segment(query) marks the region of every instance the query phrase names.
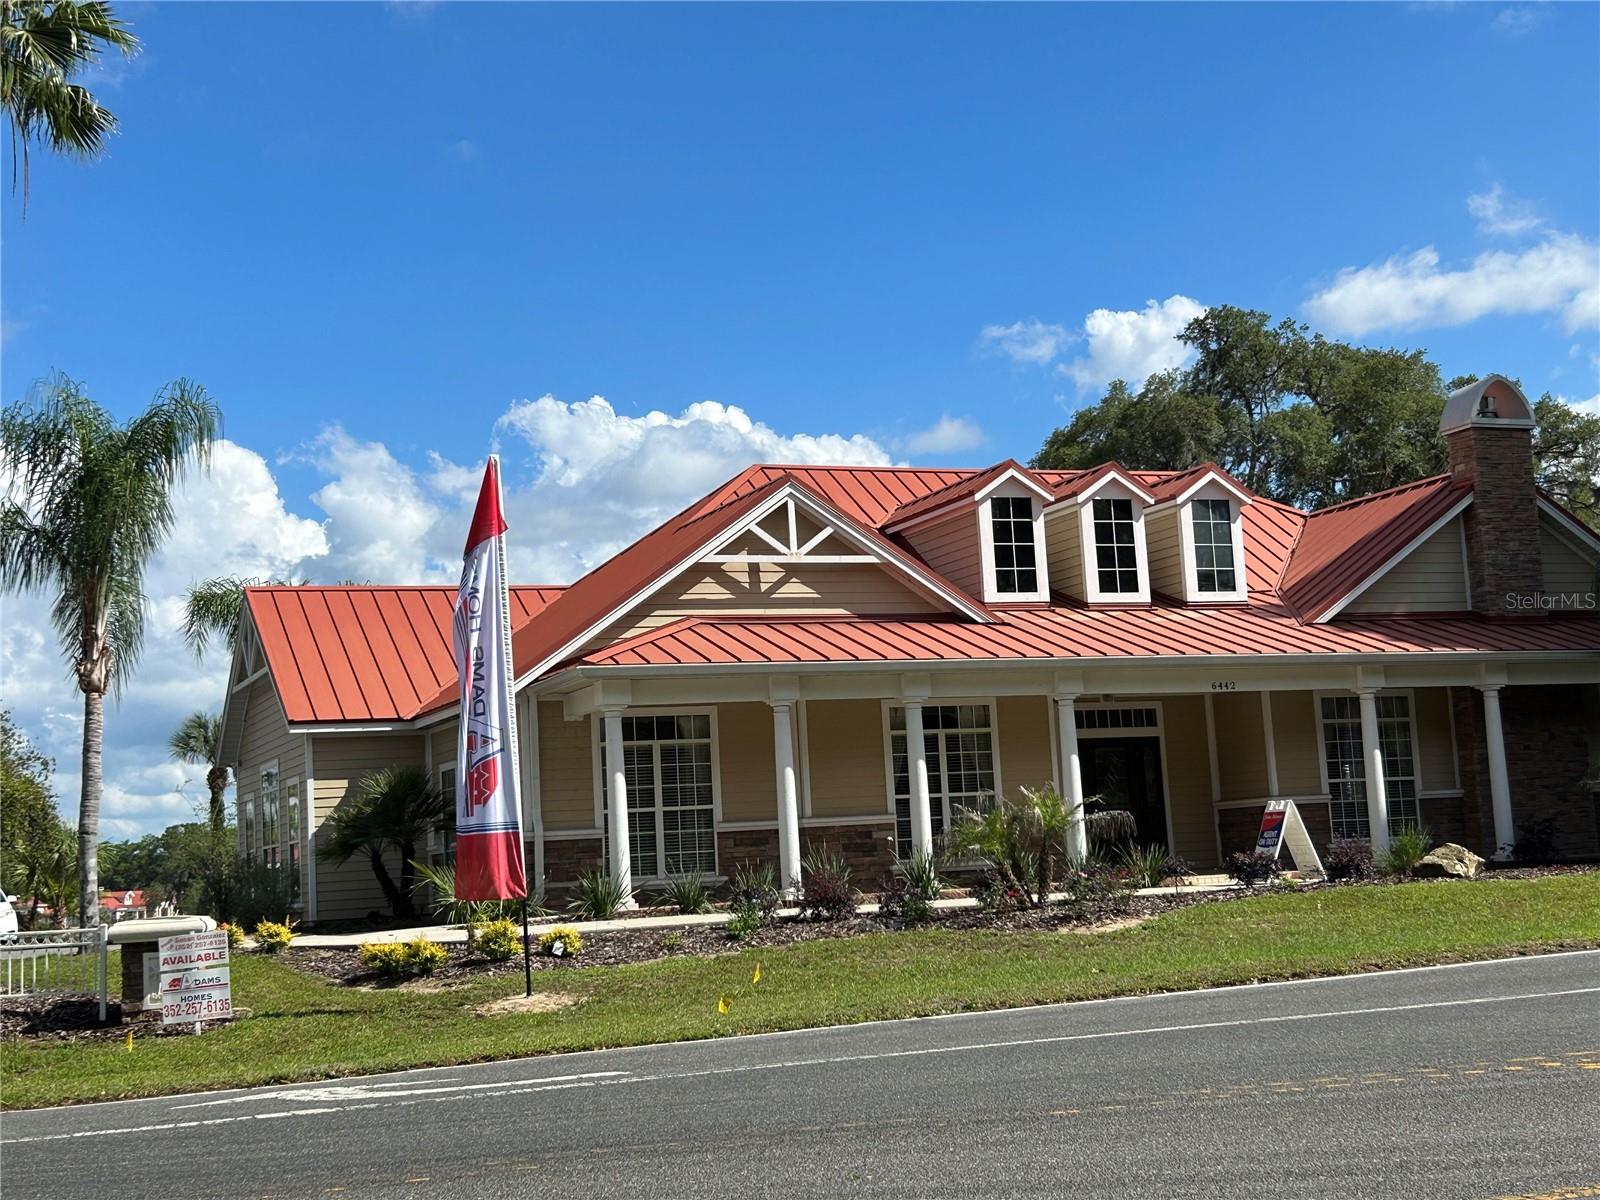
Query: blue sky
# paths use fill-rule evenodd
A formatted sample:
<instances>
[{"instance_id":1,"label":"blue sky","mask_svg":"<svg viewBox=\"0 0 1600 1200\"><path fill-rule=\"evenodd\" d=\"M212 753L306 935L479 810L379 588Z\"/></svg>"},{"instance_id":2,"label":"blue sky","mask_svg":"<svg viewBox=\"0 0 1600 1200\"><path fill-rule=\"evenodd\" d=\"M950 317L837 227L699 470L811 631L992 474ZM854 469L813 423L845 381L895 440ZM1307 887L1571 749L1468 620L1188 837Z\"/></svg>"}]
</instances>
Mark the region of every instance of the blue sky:
<instances>
[{"instance_id":1,"label":"blue sky","mask_svg":"<svg viewBox=\"0 0 1600 1200\"><path fill-rule=\"evenodd\" d=\"M164 656L183 582L216 570L378 579L448 578L477 461L494 446L506 453L518 575L560 581L755 456L975 463L1025 456L1110 378L1176 362L1171 332L1207 303L1249 305L1371 343L1427 347L1446 373L1500 371L1592 409L1600 402L1600 5L567 7L502 4L120 4L146 51L90 81L124 124L106 159L89 166L35 158L30 211L4 200L2 393L8 402L53 368L85 381L101 403L128 414L178 374L202 381L224 406L229 446L213 479L186 498L176 544L152 572L156 660ZM158 751L173 714L220 697L220 662L199 671L147 667L145 701L112 714L113 819L135 831L172 820L173 771ZM19 717L68 760L75 699L43 639L38 604L8 598L4 650Z\"/></svg>"}]
</instances>

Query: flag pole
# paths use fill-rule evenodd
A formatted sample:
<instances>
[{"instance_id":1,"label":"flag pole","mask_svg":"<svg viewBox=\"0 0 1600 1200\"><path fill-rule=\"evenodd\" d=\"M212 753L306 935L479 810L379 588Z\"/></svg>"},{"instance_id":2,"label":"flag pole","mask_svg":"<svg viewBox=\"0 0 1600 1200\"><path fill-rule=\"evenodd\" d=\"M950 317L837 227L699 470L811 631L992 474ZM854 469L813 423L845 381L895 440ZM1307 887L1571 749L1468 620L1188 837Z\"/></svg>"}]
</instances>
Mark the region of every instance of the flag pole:
<instances>
[{"instance_id":1,"label":"flag pole","mask_svg":"<svg viewBox=\"0 0 1600 1200\"><path fill-rule=\"evenodd\" d=\"M526 890L522 899L523 944L524 953L525 997L532 997L531 950L531 943L529 929L529 908Z\"/></svg>"}]
</instances>

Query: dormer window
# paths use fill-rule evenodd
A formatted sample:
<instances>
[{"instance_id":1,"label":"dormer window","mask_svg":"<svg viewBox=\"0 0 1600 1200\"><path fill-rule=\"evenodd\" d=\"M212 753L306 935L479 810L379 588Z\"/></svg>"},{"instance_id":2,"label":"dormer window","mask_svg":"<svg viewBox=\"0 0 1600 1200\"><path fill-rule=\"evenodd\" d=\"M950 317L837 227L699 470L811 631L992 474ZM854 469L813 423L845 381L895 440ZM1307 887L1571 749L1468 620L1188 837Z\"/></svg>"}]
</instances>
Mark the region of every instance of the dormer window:
<instances>
[{"instance_id":1,"label":"dormer window","mask_svg":"<svg viewBox=\"0 0 1600 1200\"><path fill-rule=\"evenodd\" d=\"M1092 503L1095 556L1099 592L1105 595L1135 595L1141 591L1133 503L1126 498L1095 498Z\"/></svg>"},{"instance_id":2,"label":"dormer window","mask_svg":"<svg viewBox=\"0 0 1600 1200\"><path fill-rule=\"evenodd\" d=\"M1203 596L1238 592L1234 543L1232 504L1228 499L1195 499L1191 511L1196 585L1196 592Z\"/></svg>"},{"instance_id":3,"label":"dormer window","mask_svg":"<svg viewBox=\"0 0 1600 1200\"><path fill-rule=\"evenodd\" d=\"M995 592L1002 597L1023 595L1031 597L1039 594L1037 550L1034 525L1033 500L1024 496L996 496L990 500Z\"/></svg>"}]
</instances>

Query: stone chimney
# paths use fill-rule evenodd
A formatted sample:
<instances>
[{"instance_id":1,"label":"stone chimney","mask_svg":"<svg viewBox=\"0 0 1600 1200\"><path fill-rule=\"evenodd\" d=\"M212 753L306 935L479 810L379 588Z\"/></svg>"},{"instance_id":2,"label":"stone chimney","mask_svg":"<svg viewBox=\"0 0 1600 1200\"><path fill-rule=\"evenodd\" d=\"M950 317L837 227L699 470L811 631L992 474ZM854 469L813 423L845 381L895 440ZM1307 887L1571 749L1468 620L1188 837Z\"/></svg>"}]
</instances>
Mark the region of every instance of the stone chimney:
<instances>
[{"instance_id":1,"label":"stone chimney","mask_svg":"<svg viewBox=\"0 0 1600 1200\"><path fill-rule=\"evenodd\" d=\"M1536 608L1518 608L1517 597L1529 597L1543 589L1543 575L1538 533L1538 512L1532 460L1532 411L1519 389L1504 377L1493 375L1449 394L1440 426L1448 447L1450 473L1455 481L1472 483L1474 500L1463 515L1472 608L1483 613L1534 612Z\"/></svg>"}]
</instances>

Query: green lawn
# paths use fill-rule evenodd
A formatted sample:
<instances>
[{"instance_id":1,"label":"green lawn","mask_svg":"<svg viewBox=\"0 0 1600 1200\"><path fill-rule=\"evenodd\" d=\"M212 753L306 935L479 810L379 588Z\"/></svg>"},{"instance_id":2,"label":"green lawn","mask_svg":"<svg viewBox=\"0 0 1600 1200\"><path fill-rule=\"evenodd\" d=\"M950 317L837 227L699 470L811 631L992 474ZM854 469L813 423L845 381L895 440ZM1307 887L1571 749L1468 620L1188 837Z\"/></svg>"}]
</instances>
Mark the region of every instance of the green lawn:
<instances>
[{"instance_id":1,"label":"green lawn","mask_svg":"<svg viewBox=\"0 0 1600 1200\"><path fill-rule=\"evenodd\" d=\"M320 982L264 957L242 956L234 966L235 1003L253 1015L199 1038L144 1039L129 1053L120 1043L6 1044L0 1048L0 1100L9 1108L316 1078L428 1065L1248 982L1600 944L1600 874L1548 878L1323 890L1188 907L1129 930L1094 935L931 930L812 942L712 959L679 958L629 967L555 971L535 975L536 988L574 993L582 1003L554 1013L478 1016L471 1009L489 999L521 992L520 975L432 991L347 989ZM718 1015L717 998L731 996L731 1012ZM751 970L759 959L764 980L752 987Z\"/></svg>"}]
</instances>

